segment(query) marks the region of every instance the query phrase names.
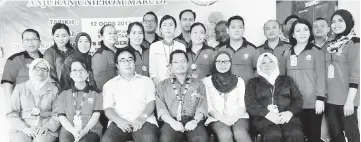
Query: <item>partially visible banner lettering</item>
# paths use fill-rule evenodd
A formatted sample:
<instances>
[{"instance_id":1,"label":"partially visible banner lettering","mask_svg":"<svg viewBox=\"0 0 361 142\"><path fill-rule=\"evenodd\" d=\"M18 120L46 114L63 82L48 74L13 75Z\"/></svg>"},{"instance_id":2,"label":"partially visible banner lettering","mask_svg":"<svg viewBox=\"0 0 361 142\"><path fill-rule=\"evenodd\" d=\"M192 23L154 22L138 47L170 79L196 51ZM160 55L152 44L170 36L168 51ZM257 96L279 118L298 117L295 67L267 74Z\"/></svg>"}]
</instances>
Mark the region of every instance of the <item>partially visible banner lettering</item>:
<instances>
[{"instance_id":1,"label":"partially visible banner lettering","mask_svg":"<svg viewBox=\"0 0 361 142\"><path fill-rule=\"evenodd\" d=\"M129 6L148 5L156 5L165 4L167 3L166 0L29 0L27 6L30 7L39 7L43 8L50 7L60 7L79 6L92 6L96 7L103 6Z\"/></svg>"}]
</instances>

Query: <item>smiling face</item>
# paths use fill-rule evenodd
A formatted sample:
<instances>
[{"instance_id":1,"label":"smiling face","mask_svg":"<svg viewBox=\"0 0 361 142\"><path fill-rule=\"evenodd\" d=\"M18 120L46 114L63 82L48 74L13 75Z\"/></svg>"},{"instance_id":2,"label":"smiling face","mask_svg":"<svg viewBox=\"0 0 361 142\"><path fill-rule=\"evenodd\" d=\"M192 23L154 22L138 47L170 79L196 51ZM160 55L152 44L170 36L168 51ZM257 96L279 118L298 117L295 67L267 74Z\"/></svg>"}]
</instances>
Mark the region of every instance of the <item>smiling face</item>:
<instances>
[{"instance_id":1,"label":"smiling face","mask_svg":"<svg viewBox=\"0 0 361 142\"><path fill-rule=\"evenodd\" d=\"M307 25L301 23L297 23L295 26L293 36L293 38L295 38L297 42L298 43L302 44L307 43L310 36L310 32L311 32Z\"/></svg>"},{"instance_id":2,"label":"smiling face","mask_svg":"<svg viewBox=\"0 0 361 142\"><path fill-rule=\"evenodd\" d=\"M57 29L54 33L53 38L55 42L58 47L65 47L68 42L69 42L70 38L70 36L65 29Z\"/></svg>"},{"instance_id":3,"label":"smiling face","mask_svg":"<svg viewBox=\"0 0 361 142\"><path fill-rule=\"evenodd\" d=\"M175 53L177 54L173 54L173 58L171 64L172 73L177 74L182 74L187 72L188 68L188 64L187 60L185 56L185 54L179 53Z\"/></svg>"},{"instance_id":4,"label":"smiling face","mask_svg":"<svg viewBox=\"0 0 361 142\"><path fill-rule=\"evenodd\" d=\"M80 62L73 62L71 65L71 71L70 76L74 82L85 82L89 76L88 72Z\"/></svg>"},{"instance_id":5,"label":"smiling face","mask_svg":"<svg viewBox=\"0 0 361 142\"><path fill-rule=\"evenodd\" d=\"M134 58L131 53L130 53L126 51L121 53L118 56L117 61L118 59L117 64L117 68L121 74L129 74L134 73L135 67Z\"/></svg>"},{"instance_id":6,"label":"smiling face","mask_svg":"<svg viewBox=\"0 0 361 142\"><path fill-rule=\"evenodd\" d=\"M201 25L196 25L198 26L193 27L191 33L191 40L193 44L202 44L204 41L206 35L205 30Z\"/></svg>"},{"instance_id":7,"label":"smiling face","mask_svg":"<svg viewBox=\"0 0 361 142\"><path fill-rule=\"evenodd\" d=\"M332 32L337 33L335 34L339 34L345 31L346 29L346 24L343 18L339 15L334 15L334 17L332 19L331 26Z\"/></svg>"},{"instance_id":8,"label":"smiling face","mask_svg":"<svg viewBox=\"0 0 361 142\"><path fill-rule=\"evenodd\" d=\"M136 45L137 46L141 45L141 44L143 40L143 36L144 38L143 32L140 26L136 25L134 25L131 29L131 30L128 36L130 41L131 46L132 45Z\"/></svg>"},{"instance_id":9,"label":"smiling face","mask_svg":"<svg viewBox=\"0 0 361 142\"><path fill-rule=\"evenodd\" d=\"M118 37L115 27L111 26L107 26L104 28L103 35L101 36L104 43L107 44L114 44L112 45L116 44L116 43L118 39Z\"/></svg>"},{"instance_id":10,"label":"smiling face","mask_svg":"<svg viewBox=\"0 0 361 142\"><path fill-rule=\"evenodd\" d=\"M91 47L91 43L90 42L86 36L81 36L78 41L77 46L78 46L78 50L82 53L88 53Z\"/></svg>"},{"instance_id":11,"label":"smiling face","mask_svg":"<svg viewBox=\"0 0 361 142\"><path fill-rule=\"evenodd\" d=\"M279 38L280 33L281 31L279 23L278 23L275 21L269 21L265 23L264 28L264 33L267 39L274 39Z\"/></svg>"},{"instance_id":12,"label":"smiling face","mask_svg":"<svg viewBox=\"0 0 361 142\"><path fill-rule=\"evenodd\" d=\"M237 19L233 20L229 23L228 29L227 27L227 31L229 35L230 39L236 40L240 40L243 36L244 30L244 25L242 21Z\"/></svg>"},{"instance_id":13,"label":"smiling face","mask_svg":"<svg viewBox=\"0 0 361 142\"><path fill-rule=\"evenodd\" d=\"M266 74L269 75L276 69L277 65L277 63L267 56L265 56L262 60L260 66L261 71Z\"/></svg>"},{"instance_id":14,"label":"smiling face","mask_svg":"<svg viewBox=\"0 0 361 142\"><path fill-rule=\"evenodd\" d=\"M31 32L25 32L23 35L23 46L27 52L31 53L38 52L38 48L40 47L40 40L36 35L35 33Z\"/></svg>"},{"instance_id":15,"label":"smiling face","mask_svg":"<svg viewBox=\"0 0 361 142\"><path fill-rule=\"evenodd\" d=\"M230 62L231 60L229 56L227 54L223 53L224 54L221 54L217 57L216 62L216 68L219 73L224 73L228 72L231 68L231 62Z\"/></svg>"}]
</instances>

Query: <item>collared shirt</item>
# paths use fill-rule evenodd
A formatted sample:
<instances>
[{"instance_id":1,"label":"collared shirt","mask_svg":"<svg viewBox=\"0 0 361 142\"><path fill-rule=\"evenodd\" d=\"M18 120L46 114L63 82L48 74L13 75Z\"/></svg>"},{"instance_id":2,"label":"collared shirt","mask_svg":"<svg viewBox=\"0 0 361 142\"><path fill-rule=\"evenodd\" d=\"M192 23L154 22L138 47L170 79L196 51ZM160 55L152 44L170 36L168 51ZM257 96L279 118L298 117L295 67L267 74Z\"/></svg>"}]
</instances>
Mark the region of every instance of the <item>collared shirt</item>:
<instances>
[{"instance_id":1,"label":"collared shirt","mask_svg":"<svg viewBox=\"0 0 361 142\"><path fill-rule=\"evenodd\" d=\"M10 110L8 114L7 113L7 118L11 124L12 130L13 133L21 131L25 128L29 127L31 128L44 127L49 129L49 133L53 136L58 137L58 129L60 125L57 114L58 106L57 99L58 89L53 83L49 82L37 92L35 90L30 80L19 84L15 86L14 90L10 98ZM37 107L40 109L40 120L38 126L37 123L38 121L37 116L31 116L32 109ZM35 105L39 103L39 106Z\"/></svg>"},{"instance_id":2,"label":"collared shirt","mask_svg":"<svg viewBox=\"0 0 361 142\"><path fill-rule=\"evenodd\" d=\"M185 95L182 102L181 115L184 116L195 116L195 114L200 113L204 115L202 116L207 116L207 109L206 90L203 82L197 79L187 76L187 79L190 79L190 82L188 90ZM156 92L156 105L158 117L160 119L162 115L167 114L171 115L174 118L176 118L178 113L178 108L179 102L173 89L172 82L175 77L176 76L172 76L174 77L163 80L157 87ZM179 93L183 93L186 87L186 81L183 85L179 81L175 81L174 83Z\"/></svg>"},{"instance_id":3,"label":"collared shirt","mask_svg":"<svg viewBox=\"0 0 361 142\"><path fill-rule=\"evenodd\" d=\"M192 41L188 42L187 42L183 36L182 32L180 35L174 38L174 40L175 40L185 45L186 48L189 48L190 42Z\"/></svg>"},{"instance_id":4,"label":"collared shirt","mask_svg":"<svg viewBox=\"0 0 361 142\"><path fill-rule=\"evenodd\" d=\"M151 43L149 42L145 39L143 41L141 45L145 48L149 49L151 44L156 42L159 41L163 40L163 38L159 36L159 35L155 33L155 37L153 41Z\"/></svg>"},{"instance_id":5,"label":"collared shirt","mask_svg":"<svg viewBox=\"0 0 361 142\"><path fill-rule=\"evenodd\" d=\"M207 94L208 108L208 113L212 111L215 111L223 115L235 115L239 117L237 118L249 118L249 116L247 112L246 113L245 99L244 101L245 93L245 84L242 78L238 77L238 80L237 87L227 94L221 93L215 88L213 84L210 75L210 77L205 78L203 81L205 85ZM206 125L212 122L213 122L218 120L212 117L210 115L205 123ZM239 119L235 119L236 121ZM241 114L239 113L244 112Z\"/></svg>"},{"instance_id":6,"label":"collared shirt","mask_svg":"<svg viewBox=\"0 0 361 142\"><path fill-rule=\"evenodd\" d=\"M129 81L124 79L119 75L115 77L110 80L104 85L103 96L104 97L103 104L104 109L110 108L114 108L115 112L122 118L128 121L133 123L136 118L142 115L145 108L148 103L155 100L155 86L152 80L148 77L137 74ZM153 124L157 125L156 119L153 113L148 117L146 121Z\"/></svg>"},{"instance_id":7,"label":"collared shirt","mask_svg":"<svg viewBox=\"0 0 361 142\"><path fill-rule=\"evenodd\" d=\"M62 51L57 48L54 46L53 46L49 48L44 52L44 58L50 65L50 77L57 83L59 83L61 77L65 59L73 53L74 49L72 48L67 48L67 51Z\"/></svg>"},{"instance_id":8,"label":"collared shirt","mask_svg":"<svg viewBox=\"0 0 361 142\"><path fill-rule=\"evenodd\" d=\"M292 77L297 85L303 97L303 108L315 108L315 104L316 100L324 100L326 93L325 57L323 52L317 49L313 44L309 43L302 52L297 56L294 51L294 47L291 47L289 51L285 52L285 59L286 75Z\"/></svg>"},{"instance_id":9,"label":"collared shirt","mask_svg":"<svg viewBox=\"0 0 361 142\"><path fill-rule=\"evenodd\" d=\"M181 50L186 51L186 47L181 43L177 41L173 41L174 43L170 46L167 45L162 42L164 41L159 41L152 44L151 44L149 56L149 70L150 78L158 77L160 80L161 81L167 78L167 65L169 65L170 55L170 53L176 50Z\"/></svg>"},{"instance_id":10,"label":"collared shirt","mask_svg":"<svg viewBox=\"0 0 361 142\"><path fill-rule=\"evenodd\" d=\"M22 51L24 52L17 53L13 55L8 58L5 65L1 82L2 84L5 83L9 83L13 85L19 84L27 81L28 79L29 81L29 70L28 66L34 59L31 57L30 56L27 51ZM43 58L43 55L38 51L39 58Z\"/></svg>"},{"instance_id":11,"label":"collared shirt","mask_svg":"<svg viewBox=\"0 0 361 142\"><path fill-rule=\"evenodd\" d=\"M117 75L116 70L116 66L114 61L114 57L115 53L110 49L104 45L102 45L94 54L91 60L93 73L94 73L94 79L99 90L103 90L103 85L109 80Z\"/></svg>"},{"instance_id":12,"label":"collared shirt","mask_svg":"<svg viewBox=\"0 0 361 142\"><path fill-rule=\"evenodd\" d=\"M255 46L244 38L243 37L243 42L242 46L235 51L231 46L230 44L230 40L228 40L226 44L225 44L217 50L220 51L227 51L232 57L232 65L231 70L232 68L232 73L236 75L241 77L245 82L246 83L251 78L255 77L257 66L257 61L260 54L257 50Z\"/></svg>"},{"instance_id":13,"label":"collared shirt","mask_svg":"<svg viewBox=\"0 0 361 142\"><path fill-rule=\"evenodd\" d=\"M143 75L149 77L149 48L145 48L145 47L141 45L142 51L142 53L141 53L137 50L135 50L132 46L128 45L128 46L124 48L129 48L134 52L136 57L135 66L135 70L137 74Z\"/></svg>"},{"instance_id":14,"label":"collared shirt","mask_svg":"<svg viewBox=\"0 0 361 142\"><path fill-rule=\"evenodd\" d=\"M189 48L187 48L187 53L189 61L189 70L192 74L195 73L197 74L197 78L201 79L211 74L212 67L214 56L214 49L210 47L205 44L203 44L202 48L196 53L194 53L191 47ZM195 64L196 66L196 70L192 69L192 64Z\"/></svg>"},{"instance_id":15,"label":"collared shirt","mask_svg":"<svg viewBox=\"0 0 361 142\"><path fill-rule=\"evenodd\" d=\"M90 90L89 86L87 86L82 90L77 90L74 86L72 89L66 90L61 93L58 98L58 115L60 116L64 116L71 122L69 123L73 123L74 116L76 115L75 108L76 107L79 109L81 104L82 100L84 100L83 105L81 109L80 115L82 119L82 128L84 128L88 123L92 116L94 112L102 112L103 108L102 104L103 102L103 98L102 94L100 94L92 90ZM98 121L96 125L89 131L91 131L98 134L100 137L102 133L102 126ZM74 98L76 102L76 106L75 107L74 104ZM73 95L73 93L75 95L75 99ZM84 99L84 93L85 94L86 94Z\"/></svg>"},{"instance_id":16,"label":"collared shirt","mask_svg":"<svg viewBox=\"0 0 361 142\"><path fill-rule=\"evenodd\" d=\"M268 44L268 40L266 40L264 44L260 45L257 49L260 53L260 54L265 53L270 53L276 56L279 62L280 63L281 63L283 59L284 61L284 57L283 56L286 51L290 49L291 45L292 44L285 43L284 41L280 40L279 41L276 47L273 50ZM281 67L282 68L284 68L284 66L282 64L279 64L279 67L281 70L280 74L285 74L283 69L282 71Z\"/></svg>"},{"instance_id":17,"label":"collared shirt","mask_svg":"<svg viewBox=\"0 0 361 142\"><path fill-rule=\"evenodd\" d=\"M311 44L312 42L315 46L316 47L320 50L325 51L327 50L325 48L327 47L328 37L326 37L326 38L322 44L321 45L317 45L315 41L316 40L311 41Z\"/></svg>"}]
</instances>

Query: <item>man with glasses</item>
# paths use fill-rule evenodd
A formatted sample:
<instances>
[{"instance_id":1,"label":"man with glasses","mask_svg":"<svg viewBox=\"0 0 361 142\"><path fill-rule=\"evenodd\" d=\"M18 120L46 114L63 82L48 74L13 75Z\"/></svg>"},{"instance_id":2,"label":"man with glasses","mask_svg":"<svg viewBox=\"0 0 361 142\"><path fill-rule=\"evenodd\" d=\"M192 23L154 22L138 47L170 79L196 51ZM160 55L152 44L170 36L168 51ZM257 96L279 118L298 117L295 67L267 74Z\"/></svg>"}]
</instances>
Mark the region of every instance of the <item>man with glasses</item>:
<instances>
[{"instance_id":1,"label":"man with glasses","mask_svg":"<svg viewBox=\"0 0 361 142\"><path fill-rule=\"evenodd\" d=\"M5 65L2 77L1 83L3 84L4 92L5 96L10 97L11 93L13 92L14 86L18 84L26 81L29 80L29 70L28 66L33 60L38 58L42 58L43 56L39 50L37 49L39 48L41 43L39 34L36 30L32 29L26 29L22 34L23 46L26 50L21 52L13 55L8 58Z\"/></svg>"},{"instance_id":2,"label":"man with glasses","mask_svg":"<svg viewBox=\"0 0 361 142\"><path fill-rule=\"evenodd\" d=\"M174 39L182 43L188 48L190 46L188 46L191 40L190 37L190 29L193 24L195 21L196 17L196 13L189 9L188 9L181 11L179 15L180 24L182 29L182 33Z\"/></svg>"},{"instance_id":3,"label":"man with glasses","mask_svg":"<svg viewBox=\"0 0 361 142\"><path fill-rule=\"evenodd\" d=\"M172 72L172 77L164 80L157 86L156 93L156 104L158 119L165 122L161 129L160 142L183 142L185 136L189 142L208 142L208 135L204 125L203 119L207 116L207 106L206 93L205 86L202 81L191 77L187 72L188 68L188 58L185 51L180 50L174 50L170 55L170 64Z\"/></svg>"},{"instance_id":4,"label":"man with glasses","mask_svg":"<svg viewBox=\"0 0 361 142\"><path fill-rule=\"evenodd\" d=\"M147 48L149 48L152 43L162 40L162 36L161 38L157 33L156 35L156 30L158 26L158 19L155 13L151 11L148 11L143 17L143 25L145 33L145 38L142 43L143 46Z\"/></svg>"},{"instance_id":5,"label":"man with glasses","mask_svg":"<svg viewBox=\"0 0 361 142\"><path fill-rule=\"evenodd\" d=\"M111 122L110 125L105 132L101 140L103 142L116 142L120 141L123 142L132 139L137 142L158 142L159 131L157 121L153 113L155 108L155 86L152 80L148 77L140 75L135 72L135 63L136 57L134 52L128 48L121 48L115 53L114 60L118 70L118 75L107 82L105 84L103 88L103 105L105 114Z\"/></svg>"}]
</instances>

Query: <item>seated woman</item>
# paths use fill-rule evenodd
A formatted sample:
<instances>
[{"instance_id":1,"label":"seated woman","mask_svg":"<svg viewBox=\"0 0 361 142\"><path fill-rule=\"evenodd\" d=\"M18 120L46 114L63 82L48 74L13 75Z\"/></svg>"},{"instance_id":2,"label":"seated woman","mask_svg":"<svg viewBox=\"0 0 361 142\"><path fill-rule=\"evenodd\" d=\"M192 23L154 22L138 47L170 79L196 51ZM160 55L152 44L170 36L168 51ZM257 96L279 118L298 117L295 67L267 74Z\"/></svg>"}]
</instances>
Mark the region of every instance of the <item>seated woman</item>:
<instances>
[{"instance_id":1,"label":"seated woman","mask_svg":"<svg viewBox=\"0 0 361 142\"><path fill-rule=\"evenodd\" d=\"M233 142L235 138L237 142L252 142L248 133L249 123L249 116L246 110L244 99L245 88L245 84L242 78L236 76L232 74L231 69L232 64L231 57L229 53L224 51L220 51L216 56L214 60L212 72L212 76L205 78L203 81L205 85L208 103L208 113L209 117L205 123L205 126L209 124L211 128L218 137L219 142Z\"/></svg>"},{"instance_id":2,"label":"seated woman","mask_svg":"<svg viewBox=\"0 0 361 142\"><path fill-rule=\"evenodd\" d=\"M58 88L52 83L49 75L50 67L49 63L45 59L37 58L30 63L29 70L29 80L25 82L18 84L14 89L10 98L10 111L7 115L7 119L10 121L12 128L11 142L30 142L34 141L39 142L52 142L56 140L58 136L58 129L60 125L57 118L57 103L56 101L58 92Z\"/></svg>"},{"instance_id":3,"label":"seated woman","mask_svg":"<svg viewBox=\"0 0 361 142\"><path fill-rule=\"evenodd\" d=\"M63 125L60 131L59 138L60 142L72 142L76 141L85 142L99 142L101 135L103 126L99 122L100 113L102 110L102 96L97 92L99 92L95 86L91 86L87 80L89 77L89 72L91 68L86 62L79 59L74 59L70 64L69 72L69 76L72 80L71 84L72 88L61 93L58 98L59 110L58 110L60 122Z\"/></svg>"},{"instance_id":4,"label":"seated woman","mask_svg":"<svg viewBox=\"0 0 361 142\"><path fill-rule=\"evenodd\" d=\"M303 101L302 96L295 83L289 76L279 75L278 61L276 57L269 53L264 53L259 56L257 63L257 71L260 76L250 79L246 87L245 101L247 110L252 119L252 124L257 128L255 129L264 136L264 142L304 142L304 139L301 127L301 123L297 115L302 109Z\"/></svg>"}]
</instances>

